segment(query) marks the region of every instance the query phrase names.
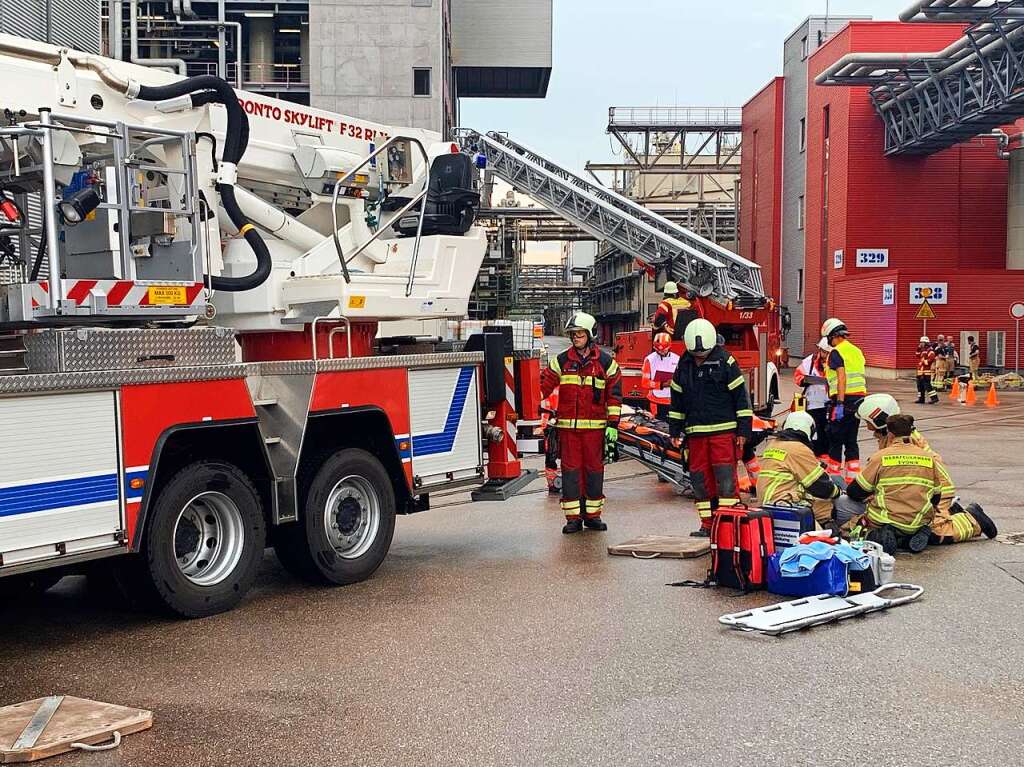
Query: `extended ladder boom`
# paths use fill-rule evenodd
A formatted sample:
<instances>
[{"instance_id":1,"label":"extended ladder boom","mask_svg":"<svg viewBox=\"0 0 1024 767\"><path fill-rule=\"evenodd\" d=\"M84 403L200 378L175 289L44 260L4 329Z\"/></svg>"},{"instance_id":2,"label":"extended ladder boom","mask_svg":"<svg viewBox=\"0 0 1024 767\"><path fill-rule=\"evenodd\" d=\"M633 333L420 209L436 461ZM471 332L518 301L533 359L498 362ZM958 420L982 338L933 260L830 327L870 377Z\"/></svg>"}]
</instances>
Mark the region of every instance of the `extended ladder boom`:
<instances>
[{"instance_id":1,"label":"extended ladder boom","mask_svg":"<svg viewBox=\"0 0 1024 767\"><path fill-rule=\"evenodd\" d=\"M666 266L672 279L699 294L724 303L733 302L740 306L761 306L766 302L759 265L739 256L619 194L586 180L503 135L495 133L482 134L468 129L457 129L456 135L464 151L477 151L485 156L492 171L518 191L531 197L598 239L606 241L645 264Z\"/></svg>"}]
</instances>

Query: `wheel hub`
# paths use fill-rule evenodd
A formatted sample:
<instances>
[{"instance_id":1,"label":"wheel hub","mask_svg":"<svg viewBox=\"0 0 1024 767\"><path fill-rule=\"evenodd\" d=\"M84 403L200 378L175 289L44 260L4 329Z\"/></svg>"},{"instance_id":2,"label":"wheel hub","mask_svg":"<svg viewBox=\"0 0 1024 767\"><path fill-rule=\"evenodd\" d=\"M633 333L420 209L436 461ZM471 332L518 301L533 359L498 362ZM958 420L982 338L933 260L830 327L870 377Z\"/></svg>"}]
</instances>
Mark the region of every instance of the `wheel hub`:
<instances>
[{"instance_id":1,"label":"wheel hub","mask_svg":"<svg viewBox=\"0 0 1024 767\"><path fill-rule=\"evenodd\" d=\"M380 526L380 502L377 492L369 481L362 476L352 475L339 480L329 494L325 505L323 518L328 539L338 555L344 558L353 559L363 555L373 544Z\"/></svg>"},{"instance_id":2,"label":"wheel hub","mask_svg":"<svg viewBox=\"0 0 1024 767\"><path fill-rule=\"evenodd\" d=\"M204 492L194 497L184 505L176 521L173 538L174 556L179 569L186 579L198 586L214 586L229 577L241 558L245 541L245 533L241 511L231 498L219 492Z\"/></svg>"},{"instance_id":3,"label":"wheel hub","mask_svg":"<svg viewBox=\"0 0 1024 767\"><path fill-rule=\"evenodd\" d=\"M335 523L339 532L345 536L350 536L358 530L363 514L363 510L362 506L356 498L348 497L341 500L338 506L335 518Z\"/></svg>"}]
</instances>

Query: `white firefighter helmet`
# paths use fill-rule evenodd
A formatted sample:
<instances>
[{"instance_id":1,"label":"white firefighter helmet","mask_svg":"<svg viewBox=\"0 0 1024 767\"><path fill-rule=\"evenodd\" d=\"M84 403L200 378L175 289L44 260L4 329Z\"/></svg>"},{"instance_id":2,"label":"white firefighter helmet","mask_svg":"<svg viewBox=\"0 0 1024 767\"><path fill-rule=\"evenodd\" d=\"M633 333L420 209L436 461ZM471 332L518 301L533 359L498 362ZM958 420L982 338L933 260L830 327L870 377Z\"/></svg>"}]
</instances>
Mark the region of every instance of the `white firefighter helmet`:
<instances>
[{"instance_id":1,"label":"white firefighter helmet","mask_svg":"<svg viewBox=\"0 0 1024 767\"><path fill-rule=\"evenodd\" d=\"M806 435L808 439L812 440L815 438L816 426L814 419L810 414L804 411L797 411L789 414L785 420L783 425L783 429L801 432Z\"/></svg>"},{"instance_id":2,"label":"white firefighter helmet","mask_svg":"<svg viewBox=\"0 0 1024 767\"><path fill-rule=\"evenodd\" d=\"M595 335L596 319L590 314L583 312L576 312L568 321L565 327L565 334L570 337L573 332L581 330L587 332L589 337L593 339Z\"/></svg>"},{"instance_id":3,"label":"white firefighter helmet","mask_svg":"<svg viewBox=\"0 0 1024 767\"><path fill-rule=\"evenodd\" d=\"M930 343L930 338L927 336L923 336L919 339L921 344L926 344Z\"/></svg>"},{"instance_id":4,"label":"white firefighter helmet","mask_svg":"<svg viewBox=\"0 0 1024 767\"><path fill-rule=\"evenodd\" d=\"M819 349L826 351L830 351L832 348L828 341L828 339L823 337L819 341L817 345Z\"/></svg>"},{"instance_id":5,"label":"white firefighter helmet","mask_svg":"<svg viewBox=\"0 0 1024 767\"><path fill-rule=\"evenodd\" d=\"M846 324L841 320L837 318L828 318L823 324L821 328L821 336L826 339L830 340L832 336L837 334L848 335L848 330Z\"/></svg>"},{"instance_id":6,"label":"white firefighter helmet","mask_svg":"<svg viewBox=\"0 0 1024 767\"><path fill-rule=\"evenodd\" d=\"M679 290L677 283L673 281L669 281L665 283L663 290L663 294L666 296L675 296L678 294Z\"/></svg>"},{"instance_id":7,"label":"white firefighter helmet","mask_svg":"<svg viewBox=\"0 0 1024 767\"><path fill-rule=\"evenodd\" d=\"M866 396L857 409L856 416L877 429L885 428L887 419L891 416L901 413L899 404L891 395L884 393L877 393Z\"/></svg>"},{"instance_id":8,"label":"white firefighter helmet","mask_svg":"<svg viewBox=\"0 0 1024 767\"><path fill-rule=\"evenodd\" d=\"M713 324L705 319L696 319L687 324L684 335L684 342L688 351L697 354L707 354L718 344L718 334Z\"/></svg>"}]
</instances>

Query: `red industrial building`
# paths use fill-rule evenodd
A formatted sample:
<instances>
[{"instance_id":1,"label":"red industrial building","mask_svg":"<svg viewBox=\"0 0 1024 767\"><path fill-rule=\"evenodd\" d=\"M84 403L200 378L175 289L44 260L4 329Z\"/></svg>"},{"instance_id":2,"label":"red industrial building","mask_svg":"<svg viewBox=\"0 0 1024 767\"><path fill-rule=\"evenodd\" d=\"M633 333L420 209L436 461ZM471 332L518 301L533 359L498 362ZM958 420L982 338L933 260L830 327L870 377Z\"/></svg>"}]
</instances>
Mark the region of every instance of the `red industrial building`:
<instances>
[{"instance_id":1,"label":"red industrial building","mask_svg":"<svg viewBox=\"0 0 1024 767\"><path fill-rule=\"evenodd\" d=\"M927 335L952 334L960 346L968 331L978 339L985 362L990 331L1003 331L1008 364L1014 364L1014 323L1007 313L1012 302L1024 299L1024 271L1007 269L1007 161L1001 158L996 138L974 138L933 154L886 156L884 126L865 87L827 87L814 84L816 76L847 53L939 51L963 35L963 25L851 21L809 56L805 133L799 140L806 157L806 180L803 195L804 270L801 276L801 305L788 307L803 314L803 338L789 339L792 349L810 349L817 341L821 320L836 315L848 322L854 338L877 373L913 368L916 345L926 326L917 316L922 298L928 297L936 318L927 322ZM779 232L782 146L790 146L782 134L782 78L776 78L743 107L741 253L762 265L766 288L774 290L781 273Z\"/></svg>"}]
</instances>

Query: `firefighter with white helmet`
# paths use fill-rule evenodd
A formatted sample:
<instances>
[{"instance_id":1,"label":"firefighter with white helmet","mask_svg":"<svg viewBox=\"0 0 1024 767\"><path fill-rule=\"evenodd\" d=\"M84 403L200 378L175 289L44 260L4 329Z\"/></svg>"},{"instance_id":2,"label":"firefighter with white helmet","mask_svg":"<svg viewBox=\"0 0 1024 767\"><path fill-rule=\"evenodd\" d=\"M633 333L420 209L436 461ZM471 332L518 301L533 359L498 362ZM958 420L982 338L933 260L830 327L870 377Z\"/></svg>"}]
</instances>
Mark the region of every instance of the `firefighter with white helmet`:
<instances>
[{"instance_id":1,"label":"firefighter with white helmet","mask_svg":"<svg viewBox=\"0 0 1024 767\"><path fill-rule=\"evenodd\" d=\"M680 291L676 282L668 281L663 288L664 299L659 303L653 318L654 327L656 332L666 332L672 340L681 340L688 322L697 317L690 301L679 295Z\"/></svg>"},{"instance_id":2,"label":"firefighter with white helmet","mask_svg":"<svg viewBox=\"0 0 1024 767\"><path fill-rule=\"evenodd\" d=\"M917 347L918 364L916 377L918 394L917 404L936 404L938 400L938 395L933 386L933 377L935 373L936 361L935 349L928 336L922 336Z\"/></svg>"},{"instance_id":3,"label":"firefighter with white helmet","mask_svg":"<svg viewBox=\"0 0 1024 767\"><path fill-rule=\"evenodd\" d=\"M830 410L828 430L829 456L826 469L835 480L842 480L845 459L845 479L850 482L860 471L860 456L857 438L859 422L855 414L863 398L867 395L865 358L863 352L849 340L849 331L845 323L837 318L830 318L823 323L820 334L831 346L825 371L830 401Z\"/></svg>"},{"instance_id":4,"label":"firefighter with white helmet","mask_svg":"<svg viewBox=\"0 0 1024 767\"><path fill-rule=\"evenodd\" d=\"M880 452L901 444L910 445L929 454L942 480L936 507L927 531L921 533L912 545L919 550L926 544L948 544L968 541L984 535L991 538L999 534L996 525L979 504L970 502L965 509L961 504L950 474L942 459L930 446L927 440L915 427L911 416L903 416L898 402L889 394L880 393L867 396L858 409L857 415L877 439ZM866 513L865 501L870 493L869 488L851 486L848 495L837 500L835 505L837 521L844 524ZM891 548L894 541L902 541L909 547L914 536L904 536L898 528L890 533L878 533ZM898 430L910 431L905 437L893 434L890 428L895 423ZM894 487L890 476L886 476L887 487ZM882 466L883 473L892 470L892 466Z\"/></svg>"},{"instance_id":5,"label":"firefighter with white helmet","mask_svg":"<svg viewBox=\"0 0 1024 767\"><path fill-rule=\"evenodd\" d=\"M819 460L824 462L828 462L828 438L827 433L829 396L825 369L832 349L826 338L821 338L818 343L816 351L804 358L794 372L794 383L803 389L803 409L813 417L816 427L816 435L812 446Z\"/></svg>"},{"instance_id":6,"label":"firefighter with white helmet","mask_svg":"<svg viewBox=\"0 0 1024 767\"><path fill-rule=\"evenodd\" d=\"M667 417L671 400L670 383L679 361L679 355L673 352L671 348L672 338L667 332L659 332L654 339L654 351L645 358L642 368L641 385L647 392L651 415L664 421Z\"/></svg>"},{"instance_id":7,"label":"firefighter with white helmet","mask_svg":"<svg viewBox=\"0 0 1024 767\"><path fill-rule=\"evenodd\" d=\"M761 457L762 466L757 485L757 493L762 504L810 504L816 520L822 527L830 528L832 524L832 500L840 495L839 489L830 479L812 449L817 426L813 417L806 412L793 412L786 419L783 428L764 450Z\"/></svg>"},{"instance_id":8,"label":"firefighter with white helmet","mask_svg":"<svg viewBox=\"0 0 1024 767\"><path fill-rule=\"evenodd\" d=\"M751 436L753 414L744 375L735 359L719 345L716 328L706 319L695 319L687 325L684 340L687 350L681 358L671 383L670 434L675 445L680 446L684 435L688 446L688 463L701 529L691 534L701 538L709 536L713 509L739 504L736 463L743 446Z\"/></svg>"},{"instance_id":9,"label":"firefighter with white helmet","mask_svg":"<svg viewBox=\"0 0 1024 767\"><path fill-rule=\"evenodd\" d=\"M605 443L617 441L617 429L621 412L621 375L618 365L610 354L600 348L595 339L596 319L588 313L578 312L566 324L565 331L571 341L569 349L553 357L541 377L542 396L547 397L558 387L559 392L556 418L562 475L561 507L567 520L562 532L568 534L579 532L585 526L589 529L602 531L608 528L601 518L605 498L603 490Z\"/></svg>"}]
</instances>

